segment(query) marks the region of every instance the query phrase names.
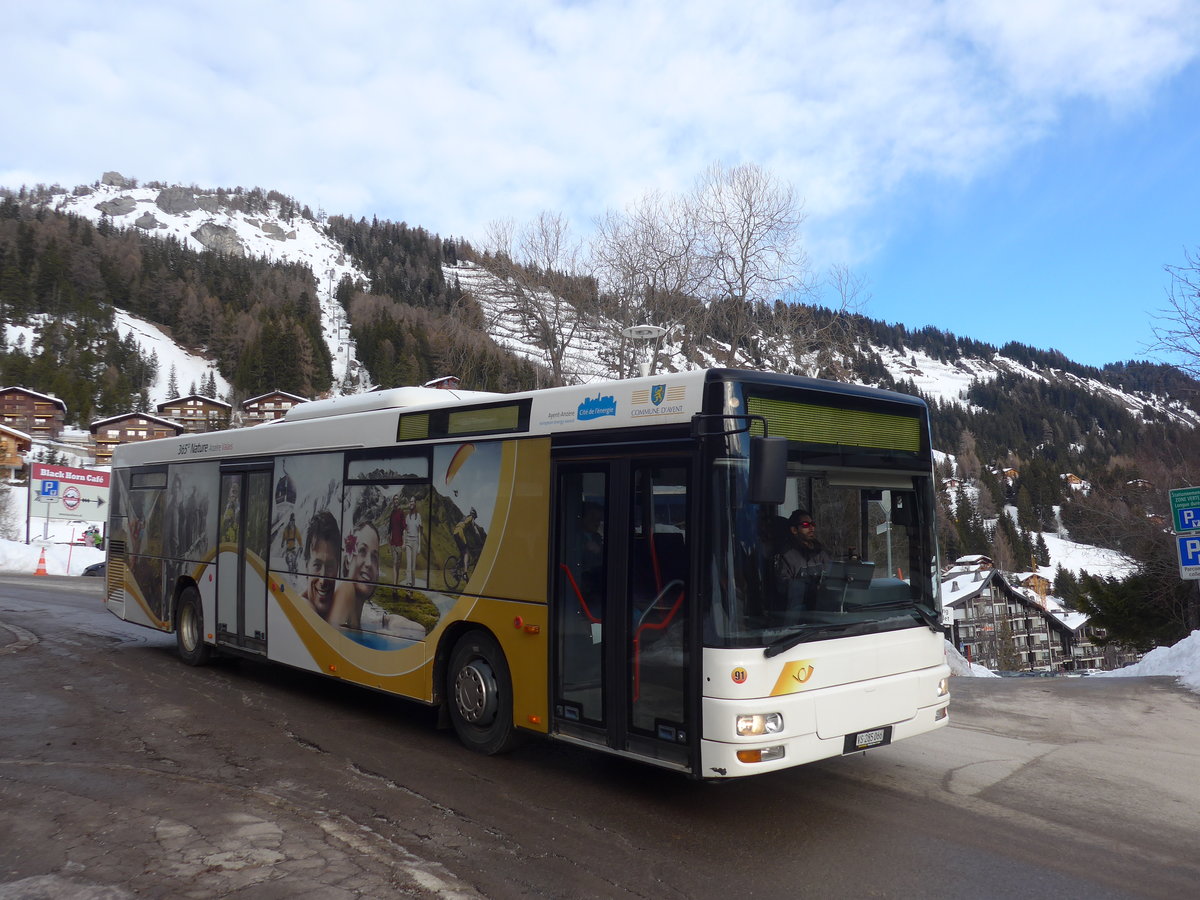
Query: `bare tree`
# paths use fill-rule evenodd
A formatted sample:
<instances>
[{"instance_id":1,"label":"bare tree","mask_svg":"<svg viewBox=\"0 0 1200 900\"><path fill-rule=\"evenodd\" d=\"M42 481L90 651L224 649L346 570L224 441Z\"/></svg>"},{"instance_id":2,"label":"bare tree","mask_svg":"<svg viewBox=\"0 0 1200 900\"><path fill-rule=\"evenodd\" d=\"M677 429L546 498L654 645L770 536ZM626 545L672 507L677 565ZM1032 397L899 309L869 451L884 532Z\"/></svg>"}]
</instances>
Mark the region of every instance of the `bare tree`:
<instances>
[{"instance_id":1,"label":"bare tree","mask_svg":"<svg viewBox=\"0 0 1200 900\"><path fill-rule=\"evenodd\" d=\"M1149 349L1169 354L1177 360L1176 366L1194 377L1200 377L1200 254L1185 250L1186 265L1178 266L1168 265L1164 267L1171 277L1171 285L1168 292L1168 309L1161 310L1155 318L1161 324L1152 326L1156 341Z\"/></svg>"},{"instance_id":2,"label":"bare tree","mask_svg":"<svg viewBox=\"0 0 1200 900\"><path fill-rule=\"evenodd\" d=\"M828 269L824 278L817 283L800 285L799 292L804 302L780 303L776 305L778 325L789 336L792 352L798 361L808 361L800 374L847 380L854 372L853 357L858 336L854 324L854 317L862 312L870 298L865 280L843 264L833 264Z\"/></svg>"},{"instance_id":3,"label":"bare tree","mask_svg":"<svg viewBox=\"0 0 1200 900\"><path fill-rule=\"evenodd\" d=\"M522 339L541 351L555 386L566 384L575 375L567 368L567 354L576 341L584 317L580 309L589 303L594 290L580 263L581 247L571 236L569 222L559 213L543 212L528 224L519 228L511 220L494 222L489 226L486 242L491 258L485 263L500 280L496 296L500 304L516 321Z\"/></svg>"},{"instance_id":4,"label":"bare tree","mask_svg":"<svg viewBox=\"0 0 1200 900\"><path fill-rule=\"evenodd\" d=\"M619 351L615 369L622 378L636 369L636 350L621 332L630 325L645 324L659 325L672 332L699 309L697 297L709 278L710 268L695 205L688 197L665 196L651 191L622 212L609 211L598 220L591 248L593 269L601 290L614 303L615 341Z\"/></svg>"},{"instance_id":5,"label":"bare tree","mask_svg":"<svg viewBox=\"0 0 1200 900\"><path fill-rule=\"evenodd\" d=\"M705 233L709 271L711 308L719 317L719 325L729 341L726 363L735 366L739 349L751 329L751 306L793 297L800 286L808 262L799 244L799 230L804 219L802 206L793 188L755 164L743 164L731 168L717 162L708 168L698 180L694 195L699 221Z\"/></svg>"}]
</instances>

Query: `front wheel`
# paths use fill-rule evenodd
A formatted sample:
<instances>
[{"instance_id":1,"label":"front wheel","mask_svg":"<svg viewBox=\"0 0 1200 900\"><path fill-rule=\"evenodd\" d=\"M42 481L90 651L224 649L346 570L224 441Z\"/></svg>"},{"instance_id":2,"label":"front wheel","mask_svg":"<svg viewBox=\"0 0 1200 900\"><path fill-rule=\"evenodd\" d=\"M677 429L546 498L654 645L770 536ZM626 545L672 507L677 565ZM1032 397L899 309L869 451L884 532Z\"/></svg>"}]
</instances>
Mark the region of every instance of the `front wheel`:
<instances>
[{"instance_id":1,"label":"front wheel","mask_svg":"<svg viewBox=\"0 0 1200 900\"><path fill-rule=\"evenodd\" d=\"M181 594L176 615L176 635L178 651L183 662L192 666L200 666L206 664L211 657L212 647L203 640L204 634L203 615L200 594L194 586L188 586Z\"/></svg>"},{"instance_id":2,"label":"front wheel","mask_svg":"<svg viewBox=\"0 0 1200 900\"><path fill-rule=\"evenodd\" d=\"M476 630L466 634L455 644L447 674L447 700L452 724L460 740L471 750L487 755L508 751L517 742L517 734L513 724L513 702L511 678L503 652L496 640L487 632Z\"/></svg>"},{"instance_id":3,"label":"front wheel","mask_svg":"<svg viewBox=\"0 0 1200 900\"><path fill-rule=\"evenodd\" d=\"M454 591L458 589L461 584L463 579L460 567L460 556L451 553L446 559L444 563L443 570L444 582L448 590Z\"/></svg>"}]
</instances>

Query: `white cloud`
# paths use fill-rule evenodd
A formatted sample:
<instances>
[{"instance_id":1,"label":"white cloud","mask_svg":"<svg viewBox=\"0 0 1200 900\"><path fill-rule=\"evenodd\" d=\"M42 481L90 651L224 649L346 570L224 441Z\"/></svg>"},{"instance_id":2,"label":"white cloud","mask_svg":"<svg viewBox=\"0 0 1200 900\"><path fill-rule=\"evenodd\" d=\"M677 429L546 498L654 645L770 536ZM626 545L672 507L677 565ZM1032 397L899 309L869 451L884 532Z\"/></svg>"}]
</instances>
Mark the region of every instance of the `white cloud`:
<instances>
[{"instance_id":1,"label":"white cloud","mask_svg":"<svg viewBox=\"0 0 1200 900\"><path fill-rule=\"evenodd\" d=\"M530 1L513 5L476 2L433 4L277 2L19 4L7 11L8 26L0 40L0 76L12 86L0 151L0 184L89 182L111 167L138 178L277 188L326 211L406 220L445 234L477 235L495 217L528 218L542 208L563 209L580 223L651 188L681 189L712 160L762 162L797 185L815 222L858 214L914 175L969 179L1052 128L1066 103L1084 100L1130 109L1195 58L1195 3L1058 0L767 4L561 3Z\"/></svg>"}]
</instances>

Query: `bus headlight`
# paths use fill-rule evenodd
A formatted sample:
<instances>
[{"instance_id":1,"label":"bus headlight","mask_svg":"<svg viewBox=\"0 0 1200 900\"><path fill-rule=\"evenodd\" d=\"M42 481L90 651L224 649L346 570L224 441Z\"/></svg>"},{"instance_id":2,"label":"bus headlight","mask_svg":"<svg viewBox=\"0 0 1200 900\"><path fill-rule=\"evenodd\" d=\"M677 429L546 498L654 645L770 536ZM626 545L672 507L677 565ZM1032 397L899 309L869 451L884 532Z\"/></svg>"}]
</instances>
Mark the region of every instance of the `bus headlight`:
<instances>
[{"instance_id":1,"label":"bus headlight","mask_svg":"<svg viewBox=\"0 0 1200 900\"><path fill-rule=\"evenodd\" d=\"M947 696L949 693L949 678L943 678L939 680L937 687L937 697L941 698Z\"/></svg>"},{"instance_id":2,"label":"bus headlight","mask_svg":"<svg viewBox=\"0 0 1200 900\"><path fill-rule=\"evenodd\" d=\"M769 714L739 715L736 720L736 733L740 736L755 736L767 734L776 734L783 731L783 719L781 713L767 713Z\"/></svg>"}]
</instances>

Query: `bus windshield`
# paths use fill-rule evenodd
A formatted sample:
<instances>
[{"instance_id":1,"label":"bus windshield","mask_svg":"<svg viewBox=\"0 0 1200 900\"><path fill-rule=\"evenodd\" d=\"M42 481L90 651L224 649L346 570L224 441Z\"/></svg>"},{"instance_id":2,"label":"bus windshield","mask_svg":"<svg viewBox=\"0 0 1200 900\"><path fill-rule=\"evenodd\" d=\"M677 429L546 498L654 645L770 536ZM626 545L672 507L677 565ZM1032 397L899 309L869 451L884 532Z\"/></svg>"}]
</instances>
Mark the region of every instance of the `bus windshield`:
<instances>
[{"instance_id":1,"label":"bus windshield","mask_svg":"<svg viewBox=\"0 0 1200 900\"><path fill-rule=\"evenodd\" d=\"M708 530L709 599L705 611L705 643L717 647L766 647L768 655L805 640L937 625L940 604L927 431L902 402L845 405L803 404L792 399L768 400L742 396L733 388L727 408L762 412L775 433L788 437L787 481L783 503L767 504L750 502L747 435L728 433L711 444L715 451L708 467L711 515Z\"/></svg>"},{"instance_id":2,"label":"bus windshield","mask_svg":"<svg viewBox=\"0 0 1200 900\"><path fill-rule=\"evenodd\" d=\"M786 501L778 506L747 503L747 466L742 460L726 460L712 469L712 509L730 512L712 517L712 598L707 617L706 643L726 647L768 646L793 634L840 636L919 626L934 622L938 613L936 559L928 514L929 478L842 470L789 473Z\"/></svg>"}]
</instances>

